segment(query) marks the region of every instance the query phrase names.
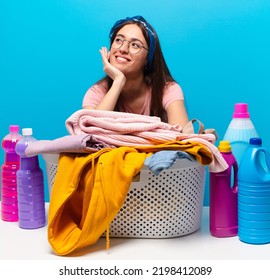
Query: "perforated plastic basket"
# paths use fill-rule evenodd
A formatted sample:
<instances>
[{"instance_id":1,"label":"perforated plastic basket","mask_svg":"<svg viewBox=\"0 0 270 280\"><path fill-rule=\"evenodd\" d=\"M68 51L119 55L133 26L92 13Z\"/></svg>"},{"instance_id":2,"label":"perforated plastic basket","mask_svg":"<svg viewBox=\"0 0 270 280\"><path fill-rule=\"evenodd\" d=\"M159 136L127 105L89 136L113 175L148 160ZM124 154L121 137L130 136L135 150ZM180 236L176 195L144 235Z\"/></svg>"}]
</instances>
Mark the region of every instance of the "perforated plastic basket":
<instances>
[{"instance_id":1,"label":"perforated plastic basket","mask_svg":"<svg viewBox=\"0 0 270 280\"><path fill-rule=\"evenodd\" d=\"M201 222L206 168L197 162L192 162L185 159L178 159L170 169L164 170L157 176L150 171L147 166L143 167L139 175L139 182L133 181L123 206L113 221L110 226L110 237L117 237L156 238L166 238L183 236L194 232L200 228ZM52 154L43 154L46 163L49 191L51 191L57 170L58 159L58 155Z\"/></svg>"}]
</instances>

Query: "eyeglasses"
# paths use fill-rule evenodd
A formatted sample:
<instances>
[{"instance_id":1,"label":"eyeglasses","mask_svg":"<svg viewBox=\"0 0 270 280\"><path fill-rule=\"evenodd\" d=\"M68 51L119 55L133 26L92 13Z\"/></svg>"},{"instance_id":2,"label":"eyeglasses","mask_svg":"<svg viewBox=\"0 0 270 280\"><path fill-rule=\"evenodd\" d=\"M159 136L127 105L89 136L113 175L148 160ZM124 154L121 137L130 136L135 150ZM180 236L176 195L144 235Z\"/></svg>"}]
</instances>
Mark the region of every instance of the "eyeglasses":
<instances>
[{"instance_id":1,"label":"eyeglasses","mask_svg":"<svg viewBox=\"0 0 270 280\"><path fill-rule=\"evenodd\" d=\"M117 49L121 48L125 41L128 42L128 46L129 50L130 53L135 54L139 53L142 48L149 50L148 48L144 47L142 43L141 42L137 40L133 41L129 41L118 37L116 37L113 42L111 46L112 48Z\"/></svg>"}]
</instances>

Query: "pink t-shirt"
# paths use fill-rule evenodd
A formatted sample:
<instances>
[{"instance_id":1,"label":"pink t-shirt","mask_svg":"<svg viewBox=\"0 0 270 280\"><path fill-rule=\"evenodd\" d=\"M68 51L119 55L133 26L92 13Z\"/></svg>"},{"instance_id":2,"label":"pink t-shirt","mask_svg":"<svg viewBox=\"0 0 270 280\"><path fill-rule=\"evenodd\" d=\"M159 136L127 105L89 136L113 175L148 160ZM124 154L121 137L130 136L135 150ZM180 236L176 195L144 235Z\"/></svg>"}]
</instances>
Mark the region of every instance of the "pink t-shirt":
<instances>
[{"instance_id":1,"label":"pink t-shirt","mask_svg":"<svg viewBox=\"0 0 270 280\"><path fill-rule=\"evenodd\" d=\"M86 93L83 99L83 108L90 106L91 108L95 108L101 101L107 92L108 91L105 82L99 82L90 87ZM163 101L163 106L166 111L168 107L172 102L173 102L177 100L184 100L184 96L181 87L175 82L170 82L172 83L168 83L164 90ZM145 101L141 111L140 114L145 115L150 115L151 92L151 89L147 90ZM129 108L124 106L125 105L120 106L120 111L122 112L126 112L133 113Z\"/></svg>"}]
</instances>

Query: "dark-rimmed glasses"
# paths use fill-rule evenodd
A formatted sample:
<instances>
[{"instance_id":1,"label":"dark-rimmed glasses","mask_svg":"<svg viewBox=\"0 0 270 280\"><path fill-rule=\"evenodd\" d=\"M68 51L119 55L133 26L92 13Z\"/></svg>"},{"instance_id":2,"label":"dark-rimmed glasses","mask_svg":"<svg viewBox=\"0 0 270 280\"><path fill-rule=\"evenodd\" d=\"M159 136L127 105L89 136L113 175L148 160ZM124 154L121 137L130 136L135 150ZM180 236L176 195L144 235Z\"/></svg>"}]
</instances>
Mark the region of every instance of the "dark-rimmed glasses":
<instances>
[{"instance_id":1,"label":"dark-rimmed glasses","mask_svg":"<svg viewBox=\"0 0 270 280\"><path fill-rule=\"evenodd\" d=\"M143 48L149 51L149 49L143 46L143 45L139 40L135 40L131 41L118 37L116 37L112 43L111 47L115 49L120 49L124 43L124 42L128 42L128 46L129 50L130 53L135 54L139 53L142 48Z\"/></svg>"}]
</instances>

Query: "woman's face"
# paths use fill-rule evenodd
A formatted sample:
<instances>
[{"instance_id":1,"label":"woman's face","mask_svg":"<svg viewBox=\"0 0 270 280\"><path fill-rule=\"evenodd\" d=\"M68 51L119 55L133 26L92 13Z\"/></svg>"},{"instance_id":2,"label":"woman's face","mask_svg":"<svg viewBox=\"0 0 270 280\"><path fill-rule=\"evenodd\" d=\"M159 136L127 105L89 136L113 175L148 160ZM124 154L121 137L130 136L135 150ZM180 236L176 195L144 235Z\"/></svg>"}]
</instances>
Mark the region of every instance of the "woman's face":
<instances>
[{"instance_id":1,"label":"woman's face","mask_svg":"<svg viewBox=\"0 0 270 280\"><path fill-rule=\"evenodd\" d=\"M147 64L148 47L147 43L139 26L135 24L127 24L118 31L110 50L110 63L121 71L127 76L132 74L133 75L139 75L143 73L146 62ZM136 48L141 47L140 46L144 47L137 49L139 50L136 54L134 52Z\"/></svg>"}]
</instances>

